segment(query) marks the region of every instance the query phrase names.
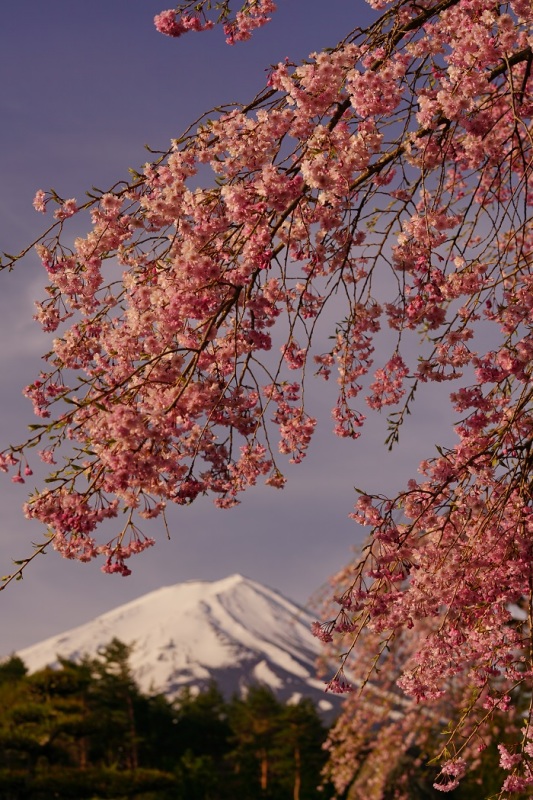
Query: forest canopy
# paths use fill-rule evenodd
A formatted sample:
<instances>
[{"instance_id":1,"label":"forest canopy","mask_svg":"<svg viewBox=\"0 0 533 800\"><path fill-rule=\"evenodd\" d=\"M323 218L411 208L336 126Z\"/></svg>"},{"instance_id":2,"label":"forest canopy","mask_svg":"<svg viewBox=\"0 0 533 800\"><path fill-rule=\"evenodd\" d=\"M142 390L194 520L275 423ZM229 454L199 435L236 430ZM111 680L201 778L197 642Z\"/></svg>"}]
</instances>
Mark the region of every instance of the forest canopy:
<instances>
[{"instance_id":1,"label":"forest canopy","mask_svg":"<svg viewBox=\"0 0 533 800\"><path fill-rule=\"evenodd\" d=\"M0 664L0 789L4 800L48 800L52 797L94 800L133 798L137 800L248 800L318 800L332 796L326 785L320 792L321 769L326 757L322 747L327 731L311 701L304 699L290 706L279 702L269 688L254 684L244 698L224 698L214 684L199 694L185 687L172 702L163 695L142 693L132 675L128 661L132 648L114 638L94 659L87 656L76 662L60 658L57 668L45 668L28 675L24 663L15 655Z\"/></svg>"}]
</instances>

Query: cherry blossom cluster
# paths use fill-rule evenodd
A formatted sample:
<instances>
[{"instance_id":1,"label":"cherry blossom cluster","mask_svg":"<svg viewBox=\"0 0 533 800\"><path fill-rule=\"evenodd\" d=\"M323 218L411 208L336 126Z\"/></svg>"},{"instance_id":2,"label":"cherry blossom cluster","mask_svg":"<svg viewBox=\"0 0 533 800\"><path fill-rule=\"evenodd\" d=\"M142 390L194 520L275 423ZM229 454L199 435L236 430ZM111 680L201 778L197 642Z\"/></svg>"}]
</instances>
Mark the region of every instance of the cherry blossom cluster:
<instances>
[{"instance_id":1,"label":"cherry blossom cluster","mask_svg":"<svg viewBox=\"0 0 533 800\"><path fill-rule=\"evenodd\" d=\"M368 629L363 632L356 650L357 659L352 661L349 676L350 693L346 695L344 711L330 732L326 746L330 756L323 775L332 782L339 796L345 796L348 789L352 797L382 800L386 797L409 800L414 785L424 787L429 794L433 788L444 793L452 792L464 777L473 796L485 797L483 790L488 784L496 785L499 779L502 788L499 797L513 797L514 791L527 791L532 779L527 757L532 750L530 725L525 721L530 700L528 687L523 684L513 691L514 697L503 695L491 705L486 688L473 693L472 688L461 673L446 682L441 697L422 703L400 691L397 684L406 663L415 656L420 639L436 625L426 619L393 638L383 639ZM482 711L474 713L473 700L481 700ZM454 741L459 726L462 734ZM343 578L350 577L347 569Z\"/></svg>"},{"instance_id":2,"label":"cherry blossom cluster","mask_svg":"<svg viewBox=\"0 0 533 800\"><path fill-rule=\"evenodd\" d=\"M25 391L41 421L27 443L1 453L0 467L22 483L32 446L39 444L42 462L55 466L46 489L31 496L25 514L46 524L56 547L68 558L106 557L105 571L127 574L124 559L152 544L137 528L140 519L163 516L168 503L187 504L204 494L226 509L259 480L279 489L284 485L283 459L303 460L319 422L306 411L305 392L313 373L338 385L332 415L335 434L357 440L369 412L388 410L391 445L425 382L446 383L455 420L454 443L432 452L395 498L362 493L352 517L369 531L368 544L358 562L338 579L338 614L315 630L324 641L361 640L405 650L390 695L433 708L452 694L469 712L456 718L436 786L453 790L464 773L469 747L495 714L515 713L517 692L532 695L530 608L533 601L533 395L531 369L533 350L532 36L533 8L524 0L444 0L421 3L407 1L391 8L365 33L354 29L336 48L311 55L303 65L284 62L272 68L266 88L251 103L212 113L171 143L168 151L125 183L82 204L39 190L34 205L42 213L55 206L54 223L37 248L50 285L35 315L45 331L57 333L45 370ZM228 1L214 4L232 39L246 38L275 8L268 0L249 0L231 21ZM504 793L530 783L530 735L521 734L502 756ZM208 3L186 3L155 18L158 29L171 36L208 27ZM98 544L98 527L108 528L120 511L128 521L109 542ZM89 231L72 242L67 233L70 218L86 218ZM344 691L350 684L342 671L330 682L331 691ZM382 797L379 780L364 797ZM341 753L346 744L340 735L331 752ZM382 736L397 737L396 730L383 724Z\"/></svg>"},{"instance_id":3,"label":"cherry blossom cluster","mask_svg":"<svg viewBox=\"0 0 533 800\"><path fill-rule=\"evenodd\" d=\"M208 21L203 23L199 16L192 16L185 14L176 19L176 12L172 10L166 10L155 16L154 21L155 27L161 33L176 38L191 30L199 32L210 29L213 25Z\"/></svg>"},{"instance_id":4,"label":"cherry blossom cluster","mask_svg":"<svg viewBox=\"0 0 533 800\"><path fill-rule=\"evenodd\" d=\"M163 11L154 17L154 23L157 31L165 35L176 38L189 31L202 31L209 30L214 27L215 23L222 23L227 43L232 45L239 41L245 41L251 38L252 32L268 23L272 19L269 15L276 11L276 4L271 0L245 0L244 5L233 15L230 8L230 0L221 0L217 3L210 0L189 0L175 8ZM207 15L212 8L219 12L215 20L209 19Z\"/></svg>"}]
</instances>

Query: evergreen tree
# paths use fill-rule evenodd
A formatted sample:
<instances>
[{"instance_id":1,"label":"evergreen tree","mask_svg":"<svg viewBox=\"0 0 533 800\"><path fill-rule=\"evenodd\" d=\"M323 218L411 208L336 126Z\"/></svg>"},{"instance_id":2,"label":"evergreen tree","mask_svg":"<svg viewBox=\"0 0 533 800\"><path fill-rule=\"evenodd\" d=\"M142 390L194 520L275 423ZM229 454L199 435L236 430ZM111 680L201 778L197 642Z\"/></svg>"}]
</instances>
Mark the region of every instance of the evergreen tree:
<instances>
[{"instance_id":1,"label":"evergreen tree","mask_svg":"<svg viewBox=\"0 0 533 800\"><path fill-rule=\"evenodd\" d=\"M13 653L10 657L0 664L0 685L7 683L11 685L18 682L26 675L28 671L26 666L22 659Z\"/></svg>"},{"instance_id":2,"label":"evergreen tree","mask_svg":"<svg viewBox=\"0 0 533 800\"><path fill-rule=\"evenodd\" d=\"M221 693L213 681L208 688L195 695L189 688L185 688L181 693L177 702L177 727L182 745L186 742L186 749L191 750L195 753L208 754L218 759L224 756L228 750L228 738L230 734L227 705Z\"/></svg>"},{"instance_id":3,"label":"evergreen tree","mask_svg":"<svg viewBox=\"0 0 533 800\"><path fill-rule=\"evenodd\" d=\"M172 719L173 713L170 704L162 698L153 699L142 696L131 676L128 663L130 649L114 639L95 660L86 658L78 664L60 658L58 669L47 668L26 676L17 662L9 663L5 669L21 676L15 683L0 682L0 797L5 800L49 800L53 797L93 800L101 798L135 798L139 800L165 800L166 792L178 785L169 762L167 771L160 768L161 759L148 757L158 752L158 744L168 729L158 732L150 713L156 708L158 722L163 717ZM139 742L145 732L150 740L145 749L146 761L141 766L137 757ZM139 708L145 712L138 715L144 727L138 732L136 721Z\"/></svg>"},{"instance_id":4,"label":"evergreen tree","mask_svg":"<svg viewBox=\"0 0 533 800\"><path fill-rule=\"evenodd\" d=\"M281 772L281 783L291 791L285 795L293 800L314 800L314 798L325 798L329 796L325 787L318 788L321 782L321 770L327 759L322 745L326 737L326 731L311 700L306 698L301 700L296 704L287 705L282 709L279 727L276 738L276 754L278 766Z\"/></svg>"},{"instance_id":5,"label":"evergreen tree","mask_svg":"<svg viewBox=\"0 0 533 800\"><path fill-rule=\"evenodd\" d=\"M99 736L95 737L93 744L94 754L103 759L107 766L134 770L139 766L138 755L139 740L135 716L135 706L140 694L132 675L129 663L132 646L124 644L115 638L99 651L99 657L91 663L96 679L93 686L93 695L91 700L100 724Z\"/></svg>"},{"instance_id":6,"label":"evergreen tree","mask_svg":"<svg viewBox=\"0 0 533 800\"><path fill-rule=\"evenodd\" d=\"M196 696L188 687L183 689L176 703L176 731L178 738L178 751L179 759L178 774L184 798L201 798L207 800L220 800L233 797L235 788L232 779L231 770L226 757L230 749L231 728L228 719L228 707L216 685L213 683Z\"/></svg>"},{"instance_id":7,"label":"evergreen tree","mask_svg":"<svg viewBox=\"0 0 533 800\"><path fill-rule=\"evenodd\" d=\"M280 724L281 706L269 689L263 686L251 686L245 699L234 698L230 708L230 721L235 746L232 755L232 760L238 773L247 777L251 788L258 797L272 797L275 739Z\"/></svg>"},{"instance_id":8,"label":"evergreen tree","mask_svg":"<svg viewBox=\"0 0 533 800\"><path fill-rule=\"evenodd\" d=\"M306 699L295 705L283 705L266 686L251 686L246 697L226 702L214 683L198 694L186 687L172 704L162 695L145 695L137 686L128 663L132 647L114 639L94 658L84 657L79 664L59 657L57 668L47 667L28 676L24 663L14 656L0 667L0 800L45 800L69 798L77 800L227 800L312 800L329 795L316 793L324 757L321 747L326 734L312 703Z\"/></svg>"}]
</instances>

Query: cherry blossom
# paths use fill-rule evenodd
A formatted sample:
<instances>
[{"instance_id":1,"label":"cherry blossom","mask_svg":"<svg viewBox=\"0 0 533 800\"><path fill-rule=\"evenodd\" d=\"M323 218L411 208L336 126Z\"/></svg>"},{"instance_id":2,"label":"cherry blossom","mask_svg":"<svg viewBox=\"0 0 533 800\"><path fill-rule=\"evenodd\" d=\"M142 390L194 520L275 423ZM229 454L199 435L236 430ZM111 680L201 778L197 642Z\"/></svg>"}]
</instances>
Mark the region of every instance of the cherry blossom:
<instances>
[{"instance_id":1,"label":"cherry blossom","mask_svg":"<svg viewBox=\"0 0 533 800\"><path fill-rule=\"evenodd\" d=\"M46 332L57 332L43 372L24 390L40 420L28 441L0 453L0 468L20 483L34 451L53 468L46 488L30 496L24 513L47 526L49 540L63 556L84 561L104 557L104 571L128 575L125 560L154 543L140 532L142 519L164 516L167 504L188 504L208 494L220 508L231 508L257 480L282 489L284 459L299 463L309 451L318 421L306 409L306 389L316 375L337 385L331 425L338 436L357 439L364 433L365 414L388 411L389 446L397 445L405 416L415 410L421 384L443 382L455 419L452 444L438 443L394 497L361 492L352 516L370 535L360 557L334 580L335 610L314 632L329 646L338 643L344 655L328 689L340 693L363 684L380 704L355 706L354 691L329 743L339 792L360 779L364 798L381 798L391 774L384 755L395 745L404 753L411 740L394 723L398 716L441 761L434 786L444 792L456 788L484 737L496 737L491 720L520 715L528 726L501 742L502 797L530 785L533 766L530 730L533 668L530 625L533 599L533 427L531 365L533 361L532 91L532 6L525 0L447 0L393 4L379 0L370 4L384 13L366 32L355 28L334 48L311 54L306 63L274 65L265 88L251 103L216 110L172 142L164 154L135 173L133 179L82 203L40 190L33 201L38 212L53 212L54 222L36 246L48 280L47 297L36 305L36 318ZM249 0L233 15L229 2L186 2L155 17L157 30L173 37L221 24L230 43L247 39L276 10L271 0ZM380 730L363 778L359 772L363 731ZM69 219L85 223L85 236L69 237ZM445 747L434 745L441 720L449 724ZM116 522L114 538L102 542L101 526ZM327 336L316 334L335 317Z\"/></svg>"}]
</instances>

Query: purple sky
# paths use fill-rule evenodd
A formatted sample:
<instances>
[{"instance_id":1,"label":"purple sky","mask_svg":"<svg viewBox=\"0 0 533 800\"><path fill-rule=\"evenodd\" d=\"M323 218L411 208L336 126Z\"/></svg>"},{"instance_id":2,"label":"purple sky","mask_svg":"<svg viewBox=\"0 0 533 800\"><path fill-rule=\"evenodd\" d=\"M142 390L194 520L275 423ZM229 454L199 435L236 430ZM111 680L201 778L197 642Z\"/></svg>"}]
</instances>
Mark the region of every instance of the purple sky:
<instances>
[{"instance_id":1,"label":"purple sky","mask_svg":"<svg viewBox=\"0 0 533 800\"><path fill-rule=\"evenodd\" d=\"M171 40L155 32L152 16L166 7L163 0L20 0L2 8L0 60L3 76L0 93L1 139L0 250L16 253L39 233L47 220L34 212L31 203L37 188L54 188L64 197L80 197L92 184L104 189L150 158L142 145L163 149L201 113L222 102L250 99L263 86L267 67L287 56L296 61L310 52L335 43L351 29L372 19L363 0L281 0L273 22L244 44L228 47L220 30ZM330 433L331 394L317 381L312 400L320 427L309 456L300 467L287 468L289 483L283 493L260 486L244 496L240 508L218 512L207 499L170 513L171 542L159 528L157 546L132 560L132 577L102 575L97 564L83 565L65 561L53 551L31 564L24 579L0 594L0 656L87 621L102 612L153 589L191 579L218 579L236 571L267 584L303 604L350 556L350 547L361 541L361 533L348 517L354 503L354 485L381 492L402 486L435 440L445 412L438 389L423 394L404 434L402 448L390 455L382 445L386 434L385 418L378 418L357 443L338 440ZM43 269L32 254L11 273L0 273L1 384L0 447L26 439L26 424L36 421L20 389L36 377L49 342L32 318L34 300L42 297ZM28 490L0 474L0 572L11 572L11 559L29 556L32 540L42 540L40 527L25 520L20 509Z\"/></svg>"}]
</instances>

